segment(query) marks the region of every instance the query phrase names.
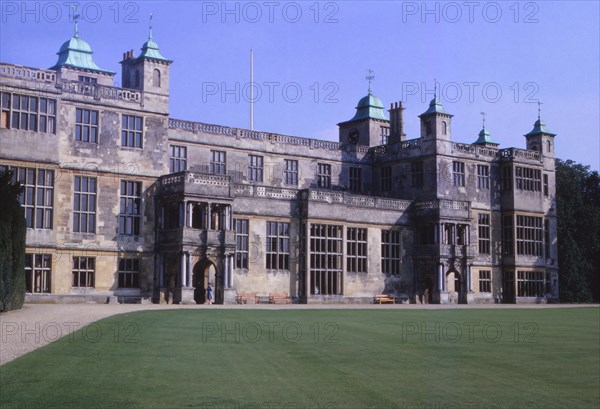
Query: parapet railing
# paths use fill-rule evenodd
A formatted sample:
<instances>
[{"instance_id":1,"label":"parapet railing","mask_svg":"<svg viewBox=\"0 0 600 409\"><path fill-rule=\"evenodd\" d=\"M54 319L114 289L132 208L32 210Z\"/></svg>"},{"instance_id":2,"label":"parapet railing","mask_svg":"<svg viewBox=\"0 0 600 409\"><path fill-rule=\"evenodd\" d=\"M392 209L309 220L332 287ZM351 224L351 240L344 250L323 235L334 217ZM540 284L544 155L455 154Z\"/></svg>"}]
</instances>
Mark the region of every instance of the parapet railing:
<instances>
[{"instance_id":1,"label":"parapet railing","mask_svg":"<svg viewBox=\"0 0 600 409\"><path fill-rule=\"evenodd\" d=\"M62 83L62 89L63 93L71 93L90 97L96 100L115 100L140 104L143 104L143 96L142 91L134 90L103 85L86 83L78 81L72 81L64 80Z\"/></svg>"},{"instance_id":2,"label":"parapet railing","mask_svg":"<svg viewBox=\"0 0 600 409\"><path fill-rule=\"evenodd\" d=\"M350 206L391 210L407 210L410 206L412 202L407 200L393 199L370 196L359 195L342 192L336 192L325 190L307 189L302 192L302 199L305 200L323 202L333 204L331 203L344 204Z\"/></svg>"},{"instance_id":3,"label":"parapet railing","mask_svg":"<svg viewBox=\"0 0 600 409\"><path fill-rule=\"evenodd\" d=\"M470 208L470 202L463 201L459 201L444 199L435 199L437 200L432 200L415 202L414 206L417 212L421 212L429 210L446 209L451 210L468 211Z\"/></svg>"},{"instance_id":4,"label":"parapet railing","mask_svg":"<svg viewBox=\"0 0 600 409\"><path fill-rule=\"evenodd\" d=\"M324 149L332 151L343 151L361 153L365 154L369 152L369 147L358 145L347 145L336 142L323 140L271 133L257 131L239 128L235 128L211 124L189 121L180 120L170 118L169 123L169 129L180 129L197 133L205 133L270 142L274 144L284 144L300 146L304 146L313 149Z\"/></svg>"},{"instance_id":5,"label":"parapet railing","mask_svg":"<svg viewBox=\"0 0 600 409\"><path fill-rule=\"evenodd\" d=\"M56 71L39 69L16 65L3 63L0 63L0 77L4 77L27 80L31 81L51 83L56 81Z\"/></svg>"}]
</instances>

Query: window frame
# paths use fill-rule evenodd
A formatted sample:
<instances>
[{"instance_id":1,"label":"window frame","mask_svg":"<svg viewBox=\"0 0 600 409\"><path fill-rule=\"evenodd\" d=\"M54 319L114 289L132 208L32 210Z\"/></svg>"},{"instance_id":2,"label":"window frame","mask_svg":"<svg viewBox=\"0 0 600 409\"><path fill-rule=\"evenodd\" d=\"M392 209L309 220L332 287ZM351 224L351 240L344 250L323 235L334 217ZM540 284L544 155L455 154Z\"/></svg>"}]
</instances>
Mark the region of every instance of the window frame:
<instances>
[{"instance_id":1,"label":"window frame","mask_svg":"<svg viewBox=\"0 0 600 409\"><path fill-rule=\"evenodd\" d=\"M290 186L298 186L298 160L290 159L285 159L284 161L283 180L284 184Z\"/></svg>"},{"instance_id":2,"label":"window frame","mask_svg":"<svg viewBox=\"0 0 600 409\"><path fill-rule=\"evenodd\" d=\"M264 157L260 155L256 155L250 154L248 157L248 181L256 183L260 183L264 182Z\"/></svg>"},{"instance_id":3,"label":"window frame","mask_svg":"<svg viewBox=\"0 0 600 409\"><path fill-rule=\"evenodd\" d=\"M346 227L346 270L350 273L357 273L366 274L368 271L368 229L359 227Z\"/></svg>"},{"instance_id":4,"label":"window frame","mask_svg":"<svg viewBox=\"0 0 600 409\"><path fill-rule=\"evenodd\" d=\"M491 217L489 213L478 213L478 240L479 254L491 254Z\"/></svg>"},{"instance_id":5,"label":"window frame","mask_svg":"<svg viewBox=\"0 0 600 409\"><path fill-rule=\"evenodd\" d=\"M140 258L119 258L119 261L117 275L117 288L122 289L140 289Z\"/></svg>"},{"instance_id":6,"label":"window frame","mask_svg":"<svg viewBox=\"0 0 600 409\"><path fill-rule=\"evenodd\" d=\"M96 262L95 257L73 256L72 269L72 288L95 288L95 272Z\"/></svg>"},{"instance_id":7,"label":"window frame","mask_svg":"<svg viewBox=\"0 0 600 409\"><path fill-rule=\"evenodd\" d=\"M76 107L75 124L75 131L74 140L77 142L98 144L99 135L98 133L100 118L99 111L97 110Z\"/></svg>"},{"instance_id":8,"label":"window frame","mask_svg":"<svg viewBox=\"0 0 600 409\"><path fill-rule=\"evenodd\" d=\"M362 168L360 167L350 166L348 175L349 181L349 191L356 194L362 194Z\"/></svg>"},{"instance_id":9,"label":"window frame","mask_svg":"<svg viewBox=\"0 0 600 409\"><path fill-rule=\"evenodd\" d=\"M236 240L235 261L235 268L238 269L249 270L249 219L234 219L233 221Z\"/></svg>"},{"instance_id":10,"label":"window frame","mask_svg":"<svg viewBox=\"0 0 600 409\"><path fill-rule=\"evenodd\" d=\"M187 146L181 145L169 145L169 173L177 173L182 172L187 170Z\"/></svg>"},{"instance_id":11,"label":"window frame","mask_svg":"<svg viewBox=\"0 0 600 409\"><path fill-rule=\"evenodd\" d=\"M265 255L266 269L271 270L290 271L290 222L267 221L266 226L266 236Z\"/></svg>"},{"instance_id":12,"label":"window frame","mask_svg":"<svg viewBox=\"0 0 600 409\"><path fill-rule=\"evenodd\" d=\"M492 285L491 270L479 270L479 292L482 293L492 293Z\"/></svg>"},{"instance_id":13,"label":"window frame","mask_svg":"<svg viewBox=\"0 0 600 409\"><path fill-rule=\"evenodd\" d=\"M56 134L57 99L7 92L0 92L0 128L34 132L39 133ZM17 100L18 107L14 107ZM27 101L24 106L22 101Z\"/></svg>"},{"instance_id":14,"label":"window frame","mask_svg":"<svg viewBox=\"0 0 600 409\"><path fill-rule=\"evenodd\" d=\"M40 253L26 253L24 266L26 286L26 293L32 294L43 293L51 293L52 273L52 257L50 254Z\"/></svg>"},{"instance_id":15,"label":"window frame","mask_svg":"<svg viewBox=\"0 0 600 409\"><path fill-rule=\"evenodd\" d=\"M96 233L97 196L98 192L97 178L86 176L76 175L75 177L73 190L74 194L73 199L73 233ZM83 190L83 181L86 181L86 190ZM85 229L82 229L82 220L85 220ZM93 186L93 190L90 190L91 186ZM92 210L90 210L90 202L91 204Z\"/></svg>"},{"instance_id":16,"label":"window frame","mask_svg":"<svg viewBox=\"0 0 600 409\"><path fill-rule=\"evenodd\" d=\"M126 236L141 236L142 199L142 182L138 181L124 180L120 180L120 194L119 231L119 235Z\"/></svg>"},{"instance_id":17,"label":"window frame","mask_svg":"<svg viewBox=\"0 0 600 409\"><path fill-rule=\"evenodd\" d=\"M143 149L144 144L143 141L143 133L144 124L143 117L134 115L122 114L121 117L121 147L133 148L138 149Z\"/></svg>"},{"instance_id":18,"label":"window frame","mask_svg":"<svg viewBox=\"0 0 600 409\"><path fill-rule=\"evenodd\" d=\"M459 187L463 187L467 184L466 183L465 162L461 161L454 161L452 162L453 166L453 186Z\"/></svg>"},{"instance_id":19,"label":"window frame","mask_svg":"<svg viewBox=\"0 0 600 409\"><path fill-rule=\"evenodd\" d=\"M215 175L226 175L227 171L226 162L227 154L226 156L226 151L216 150L210 150L209 173Z\"/></svg>"},{"instance_id":20,"label":"window frame","mask_svg":"<svg viewBox=\"0 0 600 409\"><path fill-rule=\"evenodd\" d=\"M392 191L392 182L393 178L392 176L393 172L392 170L392 166L385 166L381 168L381 191L385 193L388 193Z\"/></svg>"},{"instance_id":21,"label":"window frame","mask_svg":"<svg viewBox=\"0 0 600 409\"><path fill-rule=\"evenodd\" d=\"M332 168L331 164L325 163L317 163L317 187L323 189L330 189L332 185L332 181L331 180L332 174L331 172Z\"/></svg>"},{"instance_id":22,"label":"window frame","mask_svg":"<svg viewBox=\"0 0 600 409\"><path fill-rule=\"evenodd\" d=\"M402 239L400 230L381 230L381 273L388 275L400 275L402 266Z\"/></svg>"},{"instance_id":23,"label":"window frame","mask_svg":"<svg viewBox=\"0 0 600 409\"><path fill-rule=\"evenodd\" d=\"M490 190L490 166L483 164L477 164L477 185L478 189L483 190Z\"/></svg>"}]
</instances>

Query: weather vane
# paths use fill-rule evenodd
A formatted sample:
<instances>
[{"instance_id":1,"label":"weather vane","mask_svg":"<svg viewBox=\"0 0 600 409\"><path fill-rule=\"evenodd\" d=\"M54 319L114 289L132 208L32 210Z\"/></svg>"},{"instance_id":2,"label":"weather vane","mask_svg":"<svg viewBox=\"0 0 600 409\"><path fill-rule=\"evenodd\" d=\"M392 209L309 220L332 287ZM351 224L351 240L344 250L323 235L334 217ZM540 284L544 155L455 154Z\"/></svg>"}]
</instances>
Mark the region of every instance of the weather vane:
<instances>
[{"instance_id":1,"label":"weather vane","mask_svg":"<svg viewBox=\"0 0 600 409\"><path fill-rule=\"evenodd\" d=\"M486 113L485 112L481 112L483 124L483 128L485 129L485 117Z\"/></svg>"},{"instance_id":2,"label":"weather vane","mask_svg":"<svg viewBox=\"0 0 600 409\"><path fill-rule=\"evenodd\" d=\"M153 16L151 12L149 20L149 40L152 40L152 18Z\"/></svg>"},{"instance_id":3,"label":"weather vane","mask_svg":"<svg viewBox=\"0 0 600 409\"><path fill-rule=\"evenodd\" d=\"M541 118L541 107L542 103L538 100L537 102L538 106L538 120L542 119Z\"/></svg>"},{"instance_id":4,"label":"weather vane","mask_svg":"<svg viewBox=\"0 0 600 409\"><path fill-rule=\"evenodd\" d=\"M77 9L77 5L73 5L72 7L74 26L74 37L78 37L78 18L81 16L78 14L76 14Z\"/></svg>"},{"instance_id":5,"label":"weather vane","mask_svg":"<svg viewBox=\"0 0 600 409\"><path fill-rule=\"evenodd\" d=\"M367 79L369 84L368 93L371 94L371 81L375 78L373 74L375 72L371 69L368 69L368 74L370 75L366 76L366 80Z\"/></svg>"},{"instance_id":6,"label":"weather vane","mask_svg":"<svg viewBox=\"0 0 600 409\"><path fill-rule=\"evenodd\" d=\"M437 99L437 80L438 79L434 78L434 99Z\"/></svg>"}]
</instances>

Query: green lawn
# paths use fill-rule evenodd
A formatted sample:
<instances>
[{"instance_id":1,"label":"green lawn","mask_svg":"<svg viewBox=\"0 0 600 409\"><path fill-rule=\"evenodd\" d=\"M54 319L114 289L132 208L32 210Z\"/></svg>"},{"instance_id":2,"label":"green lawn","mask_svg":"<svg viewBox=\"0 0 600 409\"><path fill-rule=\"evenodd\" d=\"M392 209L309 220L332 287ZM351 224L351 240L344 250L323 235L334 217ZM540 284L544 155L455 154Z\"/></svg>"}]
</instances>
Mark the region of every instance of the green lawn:
<instances>
[{"instance_id":1,"label":"green lawn","mask_svg":"<svg viewBox=\"0 0 600 409\"><path fill-rule=\"evenodd\" d=\"M528 409L567 408L598 408L600 404L600 308L566 308L562 309L360 310L175 310L138 312L111 317L0 367L0 408L193 408L245 409L272 408L423 408L427 409L492 408Z\"/></svg>"}]
</instances>

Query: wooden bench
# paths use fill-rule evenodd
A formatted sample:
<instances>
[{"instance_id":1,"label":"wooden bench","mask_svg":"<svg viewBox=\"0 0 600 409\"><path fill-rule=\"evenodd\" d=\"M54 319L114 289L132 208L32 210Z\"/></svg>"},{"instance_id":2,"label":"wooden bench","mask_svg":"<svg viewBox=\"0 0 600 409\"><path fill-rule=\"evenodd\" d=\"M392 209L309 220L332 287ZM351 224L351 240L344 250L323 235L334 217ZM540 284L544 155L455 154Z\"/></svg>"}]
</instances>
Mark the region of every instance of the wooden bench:
<instances>
[{"instance_id":1,"label":"wooden bench","mask_svg":"<svg viewBox=\"0 0 600 409\"><path fill-rule=\"evenodd\" d=\"M375 304L379 304L390 303L395 304L395 298L389 296L384 294L374 295L373 302Z\"/></svg>"},{"instance_id":2,"label":"wooden bench","mask_svg":"<svg viewBox=\"0 0 600 409\"><path fill-rule=\"evenodd\" d=\"M288 295L288 294L284 292L282 293L269 293L269 303L272 304L277 304L278 302L282 303L289 304L291 303L291 299Z\"/></svg>"},{"instance_id":3,"label":"wooden bench","mask_svg":"<svg viewBox=\"0 0 600 409\"><path fill-rule=\"evenodd\" d=\"M247 292L241 291L236 293L236 302L239 304L247 304L249 300L256 304L258 303L258 299L257 294L256 292Z\"/></svg>"}]
</instances>

